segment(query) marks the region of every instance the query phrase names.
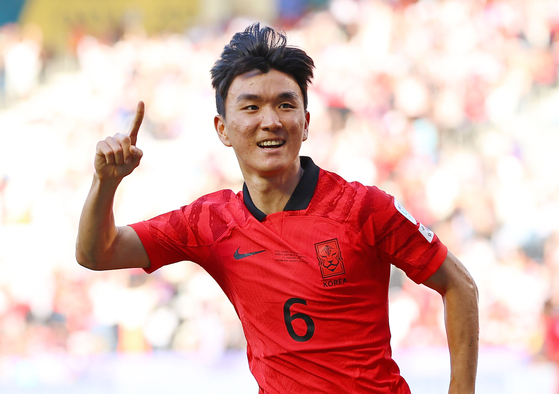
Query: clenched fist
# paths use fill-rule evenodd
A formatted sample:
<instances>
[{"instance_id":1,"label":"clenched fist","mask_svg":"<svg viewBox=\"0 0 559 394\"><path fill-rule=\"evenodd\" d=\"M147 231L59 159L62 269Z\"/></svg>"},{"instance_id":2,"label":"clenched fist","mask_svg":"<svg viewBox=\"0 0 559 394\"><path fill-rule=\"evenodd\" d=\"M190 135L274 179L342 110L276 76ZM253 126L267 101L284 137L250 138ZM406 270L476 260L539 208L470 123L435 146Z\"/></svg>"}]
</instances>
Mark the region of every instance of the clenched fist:
<instances>
[{"instance_id":1,"label":"clenched fist","mask_svg":"<svg viewBox=\"0 0 559 394\"><path fill-rule=\"evenodd\" d=\"M113 137L109 137L97 143L95 160L94 164L96 175L100 180L114 180L119 181L123 178L131 173L139 164L143 153L136 145L138 132L144 116L144 104L141 100L137 106L136 113L129 132L126 134L117 133Z\"/></svg>"}]
</instances>

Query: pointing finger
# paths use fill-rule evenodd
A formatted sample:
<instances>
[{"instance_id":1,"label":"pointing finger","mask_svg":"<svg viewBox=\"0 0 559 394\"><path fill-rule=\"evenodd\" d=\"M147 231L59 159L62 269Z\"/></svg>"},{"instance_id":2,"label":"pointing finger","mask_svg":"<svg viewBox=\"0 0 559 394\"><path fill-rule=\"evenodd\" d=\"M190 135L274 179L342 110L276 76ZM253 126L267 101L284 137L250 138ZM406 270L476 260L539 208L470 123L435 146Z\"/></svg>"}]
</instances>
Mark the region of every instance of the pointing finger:
<instances>
[{"instance_id":1,"label":"pointing finger","mask_svg":"<svg viewBox=\"0 0 559 394\"><path fill-rule=\"evenodd\" d=\"M135 116L133 121L131 127L129 134L128 134L131 140L131 144L135 146L136 145L138 132L143 119L144 115L145 106L143 101L139 101L137 107Z\"/></svg>"}]
</instances>

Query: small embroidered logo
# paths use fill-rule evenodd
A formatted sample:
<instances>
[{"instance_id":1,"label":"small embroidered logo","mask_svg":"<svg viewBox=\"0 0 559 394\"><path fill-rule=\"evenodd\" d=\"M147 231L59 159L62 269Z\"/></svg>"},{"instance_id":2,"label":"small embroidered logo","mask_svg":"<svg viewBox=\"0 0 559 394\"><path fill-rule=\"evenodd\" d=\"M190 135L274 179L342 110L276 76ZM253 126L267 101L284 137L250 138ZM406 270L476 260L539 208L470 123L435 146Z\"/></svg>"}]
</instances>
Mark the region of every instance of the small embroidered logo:
<instances>
[{"instance_id":1,"label":"small embroidered logo","mask_svg":"<svg viewBox=\"0 0 559 394\"><path fill-rule=\"evenodd\" d=\"M239 260L250 256L255 255L261 253L266 251L264 250L257 251L255 252L243 253L239 253L240 246L234 253L234 258L235 260Z\"/></svg>"}]
</instances>

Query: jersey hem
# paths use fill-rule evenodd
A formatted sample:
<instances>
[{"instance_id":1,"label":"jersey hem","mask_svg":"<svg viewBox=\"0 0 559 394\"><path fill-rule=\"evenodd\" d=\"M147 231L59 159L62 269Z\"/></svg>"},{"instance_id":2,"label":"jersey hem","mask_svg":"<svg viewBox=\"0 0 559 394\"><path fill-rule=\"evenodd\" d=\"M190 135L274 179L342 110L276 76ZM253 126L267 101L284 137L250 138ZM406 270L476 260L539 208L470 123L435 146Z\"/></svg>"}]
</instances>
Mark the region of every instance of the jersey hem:
<instances>
[{"instance_id":1,"label":"jersey hem","mask_svg":"<svg viewBox=\"0 0 559 394\"><path fill-rule=\"evenodd\" d=\"M127 225L132 228L136 232L142 243L148 255L150 263L149 267L145 268L142 268L146 273L151 274L162 266L154 264L153 260L150 255L151 250L154 250L156 246L152 238L146 225L141 222L136 223Z\"/></svg>"},{"instance_id":2,"label":"jersey hem","mask_svg":"<svg viewBox=\"0 0 559 394\"><path fill-rule=\"evenodd\" d=\"M438 249L436 255L432 258L430 263L416 276L411 279L418 284L421 284L434 274L440 267L443 263L447 256L448 252L448 248L444 244L440 243L442 247Z\"/></svg>"}]
</instances>

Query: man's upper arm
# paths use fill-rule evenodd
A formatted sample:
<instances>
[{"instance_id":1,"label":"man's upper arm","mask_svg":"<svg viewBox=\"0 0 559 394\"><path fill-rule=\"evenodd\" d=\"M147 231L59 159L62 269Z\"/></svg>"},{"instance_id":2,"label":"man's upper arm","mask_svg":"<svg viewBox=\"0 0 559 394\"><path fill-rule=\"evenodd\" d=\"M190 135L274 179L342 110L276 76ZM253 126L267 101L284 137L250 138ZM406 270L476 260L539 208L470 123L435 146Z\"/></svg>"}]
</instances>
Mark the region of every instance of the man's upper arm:
<instances>
[{"instance_id":1,"label":"man's upper arm","mask_svg":"<svg viewBox=\"0 0 559 394\"><path fill-rule=\"evenodd\" d=\"M114 252L112 255L112 259L99 265L98 270L105 270L129 268L148 268L150 264L150 261L146 251L137 233L130 226L122 226L118 228L118 234L114 244Z\"/></svg>"}]
</instances>

